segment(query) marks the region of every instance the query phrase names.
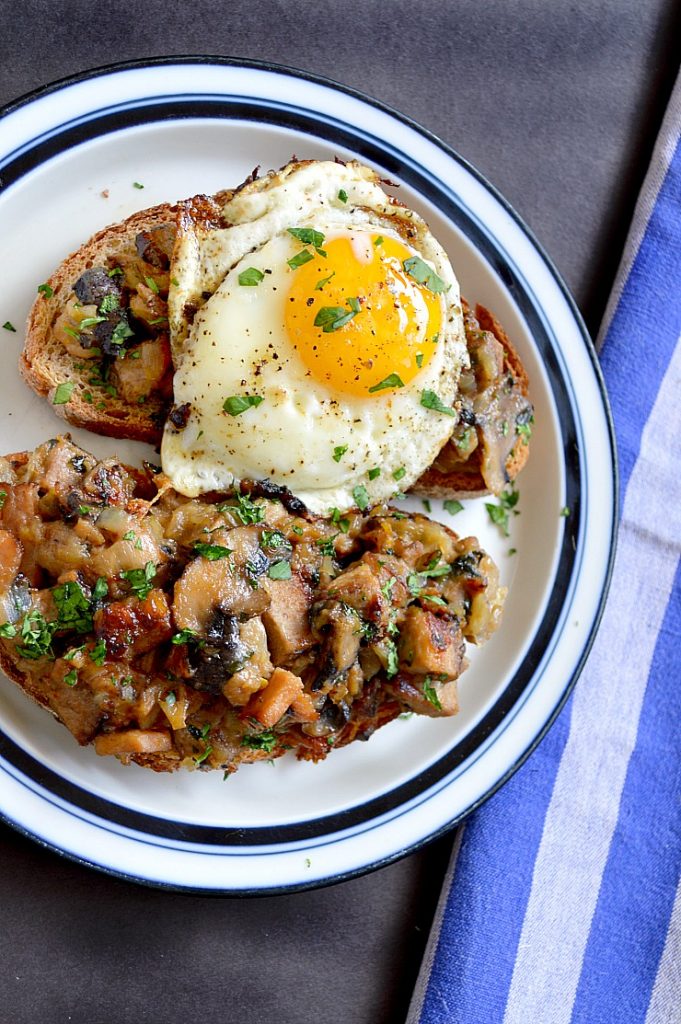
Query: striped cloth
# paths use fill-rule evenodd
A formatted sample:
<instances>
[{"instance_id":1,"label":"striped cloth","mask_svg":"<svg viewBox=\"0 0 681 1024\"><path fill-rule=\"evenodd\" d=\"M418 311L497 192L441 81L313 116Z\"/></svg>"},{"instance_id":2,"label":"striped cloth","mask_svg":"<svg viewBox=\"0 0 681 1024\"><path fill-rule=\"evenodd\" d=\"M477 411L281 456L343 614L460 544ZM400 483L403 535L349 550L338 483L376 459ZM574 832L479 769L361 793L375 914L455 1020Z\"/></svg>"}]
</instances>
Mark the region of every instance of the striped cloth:
<instances>
[{"instance_id":1,"label":"striped cloth","mask_svg":"<svg viewBox=\"0 0 681 1024\"><path fill-rule=\"evenodd\" d=\"M513 779L460 829L408 1018L408 1024L680 1024L681 1018L681 476L681 78L674 91L639 202L601 335L600 355L613 409L621 475L621 529L611 589L599 634L575 692L542 744Z\"/></svg>"}]
</instances>

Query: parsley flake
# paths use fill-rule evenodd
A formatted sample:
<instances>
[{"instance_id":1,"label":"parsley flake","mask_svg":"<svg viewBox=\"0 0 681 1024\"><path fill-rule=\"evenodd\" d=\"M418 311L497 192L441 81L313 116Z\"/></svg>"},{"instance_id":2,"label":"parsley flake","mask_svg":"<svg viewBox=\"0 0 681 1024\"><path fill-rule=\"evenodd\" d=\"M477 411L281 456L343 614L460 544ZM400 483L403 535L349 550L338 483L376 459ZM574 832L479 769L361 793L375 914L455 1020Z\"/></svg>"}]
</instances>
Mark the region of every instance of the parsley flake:
<instances>
[{"instance_id":1,"label":"parsley flake","mask_svg":"<svg viewBox=\"0 0 681 1024\"><path fill-rule=\"evenodd\" d=\"M401 388L405 386L403 382L397 373L392 373L377 384L368 389L370 394L389 388Z\"/></svg>"},{"instance_id":2,"label":"parsley flake","mask_svg":"<svg viewBox=\"0 0 681 1024\"><path fill-rule=\"evenodd\" d=\"M37 289L38 293L42 294L46 298L51 298L54 293L52 288L48 283L44 283L39 285Z\"/></svg>"},{"instance_id":3,"label":"parsley flake","mask_svg":"<svg viewBox=\"0 0 681 1024\"><path fill-rule=\"evenodd\" d=\"M216 545L204 543L194 543L194 550L197 554L205 558L209 561L214 561L229 557L232 553L233 549L220 545Z\"/></svg>"},{"instance_id":4,"label":"parsley flake","mask_svg":"<svg viewBox=\"0 0 681 1024\"><path fill-rule=\"evenodd\" d=\"M319 280L315 285L314 290L322 290L325 285L335 276L336 272L335 270L331 274L326 277Z\"/></svg>"},{"instance_id":5,"label":"parsley flake","mask_svg":"<svg viewBox=\"0 0 681 1024\"><path fill-rule=\"evenodd\" d=\"M69 402L75 385L74 382L62 382L57 387L54 394L53 401L53 405L63 405Z\"/></svg>"},{"instance_id":6,"label":"parsley flake","mask_svg":"<svg viewBox=\"0 0 681 1024\"><path fill-rule=\"evenodd\" d=\"M369 506L370 502L368 493L364 485L360 484L354 488L352 494L358 508L363 511Z\"/></svg>"},{"instance_id":7,"label":"parsley flake","mask_svg":"<svg viewBox=\"0 0 681 1024\"><path fill-rule=\"evenodd\" d=\"M134 569L120 572L120 577L128 582L131 592L137 596L140 600L145 600L153 588L153 581L156 575L156 565L151 561L146 563L144 569Z\"/></svg>"},{"instance_id":8,"label":"parsley flake","mask_svg":"<svg viewBox=\"0 0 681 1024\"><path fill-rule=\"evenodd\" d=\"M294 270L304 265L314 259L313 255L308 249L304 249L286 261L288 265L292 270Z\"/></svg>"},{"instance_id":9,"label":"parsley flake","mask_svg":"<svg viewBox=\"0 0 681 1024\"><path fill-rule=\"evenodd\" d=\"M231 396L227 398L223 404L223 411L232 416L238 416L252 407L254 408L260 405L264 400L263 396L253 395L244 395L242 396Z\"/></svg>"},{"instance_id":10,"label":"parsley flake","mask_svg":"<svg viewBox=\"0 0 681 1024\"><path fill-rule=\"evenodd\" d=\"M427 263L417 256L413 256L403 261L403 267L406 273L419 283L424 285L427 289L437 294L442 293L446 288L445 283Z\"/></svg>"},{"instance_id":11,"label":"parsley flake","mask_svg":"<svg viewBox=\"0 0 681 1024\"><path fill-rule=\"evenodd\" d=\"M323 333L329 333L334 332L344 326L360 312L360 304L358 298L352 297L346 300L349 310L339 306L331 307L321 307L317 313L314 322L314 326L322 328Z\"/></svg>"},{"instance_id":12,"label":"parsley flake","mask_svg":"<svg viewBox=\"0 0 681 1024\"><path fill-rule=\"evenodd\" d=\"M241 745L257 750L261 750L267 753L271 753L277 745L277 738L272 730L266 730L261 732L244 735L241 740Z\"/></svg>"},{"instance_id":13,"label":"parsley flake","mask_svg":"<svg viewBox=\"0 0 681 1024\"><path fill-rule=\"evenodd\" d=\"M455 412L453 408L444 404L437 394L430 390L423 390L421 394L420 404L425 408L451 416L455 416Z\"/></svg>"},{"instance_id":14,"label":"parsley flake","mask_svg":"<svg viewBox=\"0 0 681 1024\"><path fill-rule=\"evenodd\" d=\"M288 228L288 233L305 245L311 245L321 257L326 257L326 252L321 248L325 237L323 233L314 230L310 228Z\"/></svg>"},{"instance_id":15,"label":"parsley flake","mask_svg":"<svg viewBox=\"0 0 681 1024\"><path fill-rule=\"evenodd\" d=\"M257 268L253 267L250 267L240 273L238 277L239 284L243 286L257 286L264 278L264 273Z\"/></svg>"},{"instance_id":16,"label":"parsley flake","mask_svg":"<svg viewBox=\"0 0 681 1024\"><path fill-rule=\"evenodd\" d=\"M4 329L10 332L16 333L16 329L10 321L6 321L3 325Z\"/></svg>"},{"instance_id":17,"label":"parsley flake","mask_svg":"<svg viewBox=\"0 0 681 1024\"><path fill-rule=\"evenodd\" d=\"M74 668L69 671L63 678L63 682L69 687L73 687L76 685L78 678L78 671Z\"/></svg>"},{"instance_id":18,"label":"parsley flake","mask_svg":"<svg viewBox=\"0 0 681 1024\"><path fill-rule=\"evenodd\" d=\"M443 501L443 508L452 515L455 515L463 510L463 506L461 502L453 499Z\"/></svg>"},{"instance_id":19,"label":"parsley flake","mask_svg":"<svg viewBox=\"0 0 681 1024\"><path fill-rule=\"evenodd\" d=\"M268 570L268 578L275 580L286 580L291 578L291 567L289 562L283 560L273 563Z\"/></svg>"},{"instance_id":20,"label":"parsley flake","mask_svg":"<svg viewBox=\"0 0 681 1024\"><path fill-rule=\"evenodd\" d=\"M442 710L442 706L439 698L432 684L431 677L429 676L425 676L422 687L422 691L425 698L438 710Z\"/></svg>"},{"instance_id":21,"label":"parsley flake","mask_svg":"<svg viewBox=\"0 0 681 1024\"><path fill-rule=\"evenodd\" d=\"M347 452L349 445L340 445L335 447L334 446L333 459L336 463L340 462L343 456Z\"/></svg>"}]
</instances>

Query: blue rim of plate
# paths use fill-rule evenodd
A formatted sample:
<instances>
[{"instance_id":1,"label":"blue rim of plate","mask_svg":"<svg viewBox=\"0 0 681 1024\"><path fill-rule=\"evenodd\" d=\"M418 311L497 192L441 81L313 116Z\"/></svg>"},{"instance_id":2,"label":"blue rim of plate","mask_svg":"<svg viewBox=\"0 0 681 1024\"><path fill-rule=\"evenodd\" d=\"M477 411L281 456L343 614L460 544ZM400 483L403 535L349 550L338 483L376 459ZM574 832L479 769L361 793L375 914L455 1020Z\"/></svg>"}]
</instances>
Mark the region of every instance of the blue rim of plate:
<instances>
[{"instance_id":1,"label":"blue rim of plate","mask_svg":"<svg viewBox=\"0 0 681 1024\"><path fill-rule=\"evenodd\" d=\"M510 720L540 680L539 665L566 622L565 610L581 568L583 515L588 499L582 467L583 438L571 384L562 361L560 349L520 268L510 263L492 237L449 188L411 157L361 129L309 110L255 96L170 93L107 106L55 127L0 158L2 190L64 150L118 130L154 123L199 118L237 119L297 130L348 149L404 181L454 223L494 269L519 308L543 360L558 413L565 453L566 504L573 510L563 540L550 597L522 664L483 719L449 752L416 777L374 799L335 814L293 824L229 830L228 846L240 852L313 841L337 834L370 829L375 820L398 815L440 789ZM234 890L240 894L291 891L352 877L401 857L450 829L495 792L516 771L542 739L568 697L584 665L600 621L612 571L615 546L618 481L612 419L596 353L576 307L557 270L517 213L481 174L442 141L405 116L359 92L318 76L270 63L227 58L186 56L134 61L105 66L54 82L17 99L0 110L2 117L57 91L103 76L161 66L184 65L218 65L287 75L341 92L394 118L434 144L481 184L508 213L538 252L566 300L589 356L603 404L612 455L613 491L610 548L601 594L591 628L558 703L539 732L491 788L440 829L392 855L330 878L292 885ZM175 841L219 849L226 845L226 828L170 820L135 811L88 792L44 766L0 731L0 753L11 776L45 795L72 815L131 830L136 840L153 846ZM115 875L150 884L168 885L78 857L36 836L22 825L6 817L8 823L60 853ZM175 889L206 892L210 889L172 884Z\"/></svg>"}]
</instances>

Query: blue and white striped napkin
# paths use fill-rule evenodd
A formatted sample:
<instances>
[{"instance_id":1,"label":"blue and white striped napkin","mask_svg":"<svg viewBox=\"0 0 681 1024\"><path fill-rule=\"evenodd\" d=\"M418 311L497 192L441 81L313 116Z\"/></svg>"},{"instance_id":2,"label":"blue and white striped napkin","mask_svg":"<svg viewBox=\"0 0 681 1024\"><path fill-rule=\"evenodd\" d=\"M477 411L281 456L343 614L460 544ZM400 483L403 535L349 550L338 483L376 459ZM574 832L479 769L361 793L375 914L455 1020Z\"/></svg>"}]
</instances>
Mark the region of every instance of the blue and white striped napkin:
<instances>
[{"instance_id":1,"label":"blue and white striped napkin","mask_svg":"<svg viewBox=\"0 0 681 1024\"><path fill-rule=\"evenodd\" d=\"M460 829L408 1018L410 1024L681 1024L681 450L681 78L674 91L641 195L601 335L600 355L613 409L621 476L621 528L612 584L600 631L575 693L541 745L513 779Z\"/></svg>"}]
</instances>

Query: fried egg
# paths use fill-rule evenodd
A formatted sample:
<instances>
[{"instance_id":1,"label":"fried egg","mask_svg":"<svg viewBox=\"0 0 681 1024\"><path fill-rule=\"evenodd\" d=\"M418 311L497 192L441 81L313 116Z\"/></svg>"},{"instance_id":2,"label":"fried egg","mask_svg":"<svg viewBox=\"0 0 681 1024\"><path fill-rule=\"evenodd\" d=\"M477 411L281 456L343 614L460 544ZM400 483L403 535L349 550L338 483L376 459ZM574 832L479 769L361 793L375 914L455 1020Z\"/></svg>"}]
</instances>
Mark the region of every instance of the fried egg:
<instances>
[{"instance_id":1,"label":"fried egg","mask_svg":"<svg viewBox=\"0 0 681 1024\"><path fill-rule=\"evenodd\" d=\"M467 360L459 287L449 260L421 217L385 193L374 171L357 163L299 162L249 183L231 196L219 212L207 199L187 203L173 260L169 307L174 366L174 409L165 428L161 452L163 468L177 490L189 496L231 489L241 481L267 478L292 490L315 514L383 501L408 488L432 462L455 428L458 377Z\"/></svg>"}]
</instances>

